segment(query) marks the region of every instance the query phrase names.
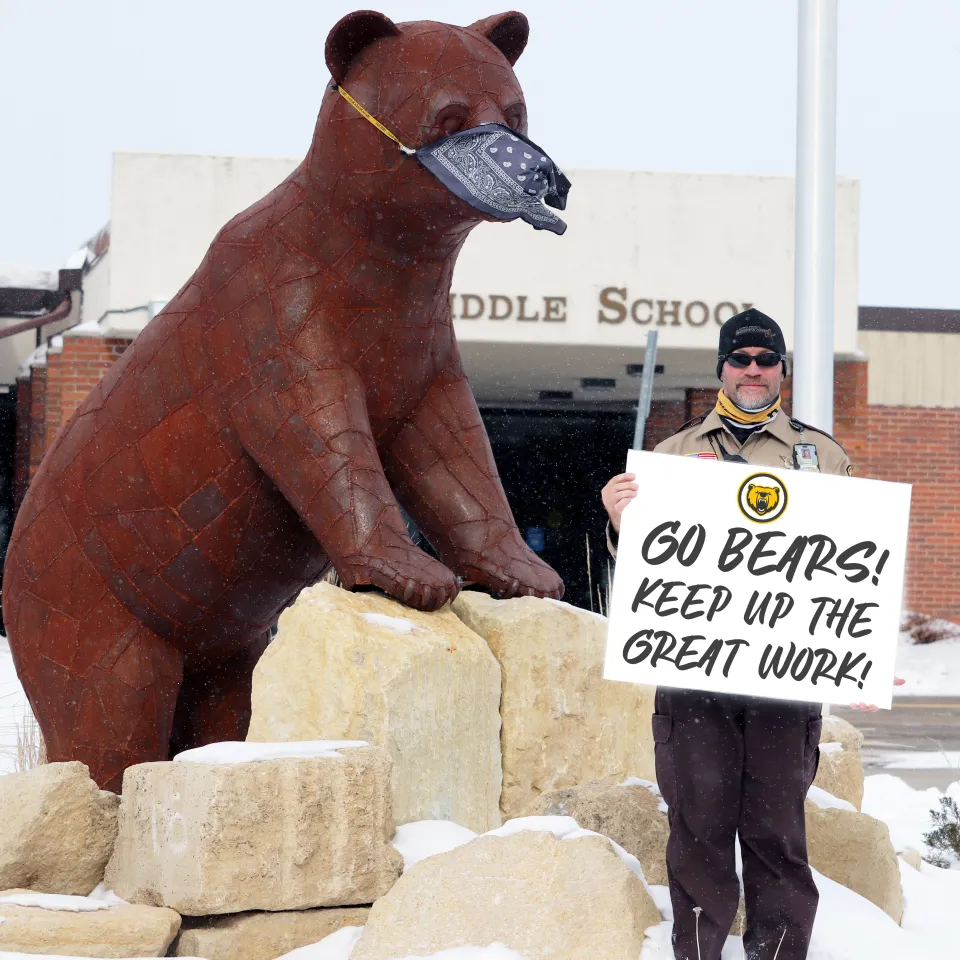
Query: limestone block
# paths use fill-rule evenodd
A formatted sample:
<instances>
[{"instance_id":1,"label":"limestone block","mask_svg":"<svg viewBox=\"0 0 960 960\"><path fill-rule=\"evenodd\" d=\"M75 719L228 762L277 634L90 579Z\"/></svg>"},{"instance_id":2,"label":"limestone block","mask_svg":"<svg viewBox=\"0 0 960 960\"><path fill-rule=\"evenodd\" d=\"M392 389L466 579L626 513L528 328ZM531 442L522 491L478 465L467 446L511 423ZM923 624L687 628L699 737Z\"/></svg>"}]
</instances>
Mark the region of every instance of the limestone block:
<instances>
[{"instance_id":1,"label":"limestone block","mask_svg":"<svg viewBox=\"0 0 960 960\"><path fill-rule=\"evenodd\" d=\"M577 786L543 794L529 812L535 815L572 816L582 828L594 831L612 839L639 860L648 883L655 885L668 884L665 862L669 826L664 804L654 784L645 785L641 782L610 785L596 780Z\"/></svg>"},{"instance_id":2,"label":"limestone block","mask_svg":"<svg viewBox=\"0 0 960 960\"><path fill-rule=\"evenodd\" d=\"M163 957L180 928L180 918L174 910L140 905L111 905L92 910L56 909L0 903L0 950L4 952L106 958ZM32 893L24 890L10 890L0 893L0 897Z\"/></svg>"},{"instance_id":3,"label":"limestone block","mask_svg":"<svg viewBox=\"0 0 960 960\"><path fill-rule=\"evenodd\" d=\"M808 856L811 866L829 878L866 898L886 912L896 923L900 923L903 911L903 899L899 866L886 824L863 813L837 808L820 808L810 801L805 802Z\"/></svg>"},{"instance_id":4,"label":"limestone block","mask_svg":"<svg viewBox=\"0 0 960 960\"><path fill-rule=\"evenodd\" d=\"M447 608L431 613L419 612L374 592L351 593L323 582L302 592L296 603L281 616L278 638L269 646L254 671L249 741L360 739L386 747L394 762L394 811L398 823L446 818L480 833L500 825L500 671L486 644Z\"/></svg>"},{"instance_id":5,"label":"limestone block","mask_svg":"<svg viewBox=\"0 0 960 960\"><path fill-rule=\"evenodd\" d=\"M300 947L316 943L345 926L364 926L369 912L368 907L353 907L275 912L257 912L223 916L186 919L175 947L175 955L182 957L203 957L207 960L271 960Z\"/></svg>"},{"instance_id":6,"label":"limestone block","mask_svg":"<svg viewBox=\"0 0 960 960\"><path fill-rule=\"evenodd\" d=\"M20 887L46 893L86 896L101 881L117 835L117 808L120 800L115 794L100 790L89 776L88 768L79 762L45 764L29 771L0 777L0 889Z\"/></svg>"},{"instance_id":7,"label":"limestone block","mask_svg":"<svg viewBox=\"0 0 960 960\"><path fill-rule=\"evenodd\" d=\"M501 702L503 770L502 814L506 818L517 816L531 808L541 794L596 779L617 782L630 775L655 779L651 722L655 688L602 680L606 632L606 619L566 604L529 597L500 601L475 591L464 591L451 606L466 625L486 639L502 668Z\"/></svg>"},{"instance_id":8,"label":"limestone block","mask_svg":"<svg viewBox=\"0 0 960 960\"><path fill-rule=\"evenodd\" d=\"M140 764L125 771L117 843L106 872L106 884L127 901L172 907L183 915L200 916L258 910L299 910L317 907L368 904L389 890L403 864L390 842L395 829L391 803L391 759L381 747L345 749L336 757L219 764L177 762Z\"/></svg>"},{"instance_id":9,"label":"limestone block","mask_svg":"<svg viewBox=\"0 0 960 960\"><path fill-rule=\"evenodd\" d=\"M851 724L839 717L831 715L824 718L820 744L820 763L814 783L834 796L852 803L857 810L861 809L864 785L864 775L860 753L864 736Z\"/></svg>"},{"instance_id":10,"label":"limestone block","mask_svg":"<svg viewBox=\"0 0 960 960\"><path fill-rule=\"evenodd\" d=\"M355 948L350 960L389 960L400 957L432 955L446 949L466 945L485 946L499 941L529 960L548 958L573 960L637 960L646 928L660 922L659 914L639 879L620 859L607 839L595 836L558 840L551 833L526 831L505 837L483 836L449 852L428 857L411 867L390 891L373 905L362 939Z\"/></svg>"}]
</instances>

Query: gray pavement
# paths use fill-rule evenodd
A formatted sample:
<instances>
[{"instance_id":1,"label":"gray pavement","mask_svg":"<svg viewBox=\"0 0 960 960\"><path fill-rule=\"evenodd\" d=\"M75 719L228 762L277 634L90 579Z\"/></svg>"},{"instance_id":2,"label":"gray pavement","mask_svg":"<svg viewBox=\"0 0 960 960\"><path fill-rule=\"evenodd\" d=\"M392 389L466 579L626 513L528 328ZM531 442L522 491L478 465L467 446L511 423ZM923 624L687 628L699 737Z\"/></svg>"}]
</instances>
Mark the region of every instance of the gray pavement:
<instances>
[{"instance_id":1,"label":"gray pavement","mask_svg":"<svg viewBox=\"0 0 960 960\"><path fill-rule=\"evenodd\" d=\"M832 707L831 712L850 722L865 735L862 757L866 775L886 772L900 777L913 787L919 789L935 786L942 791L949 783L960 779L960 768L947 766L948 759L944 758L940 769L885 769L883 763L894 755L914 753L953 752L952 761L957 764L957 753L960 749L960 698L952 697L896 698L892 710L872 713Z\"/></svg>"}]
</instances>

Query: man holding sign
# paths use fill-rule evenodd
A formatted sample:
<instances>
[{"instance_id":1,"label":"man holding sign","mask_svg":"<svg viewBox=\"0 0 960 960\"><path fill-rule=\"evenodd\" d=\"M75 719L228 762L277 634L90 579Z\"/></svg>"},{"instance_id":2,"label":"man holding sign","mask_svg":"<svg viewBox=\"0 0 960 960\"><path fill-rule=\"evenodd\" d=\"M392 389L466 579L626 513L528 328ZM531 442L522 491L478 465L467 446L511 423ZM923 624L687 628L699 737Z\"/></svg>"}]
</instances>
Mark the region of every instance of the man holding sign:
<instances>
[{"instance_id":1,"label":"man holding sign","mask_svg":"<svg viewBox=\"0 0 960 960\"><path fill-rule=\"evenodd\" d=\"M780 408L780 387L786 371L785 341L777 323L753 308L730 319L720 331L717 372L722 384L715 410L692 421L650 453L629 452L627 473L614 477L603 490L611 553L618 558L610 615L605 678L658 685L653 728L658 783L669 808L668 872L674 913L674 949L677 960L717 960L736 913L740 890L735 868L735 841L740 836L746 909L745 951L748 960L800 960L806 956L818 899L806 852L804 800L817 768L822 702L870 701L889 706L902 586L910 487L850 478L850 461L833 437L787 416ZM663 494L638 496L638 475Z\"/></svg>"}]
</instances>

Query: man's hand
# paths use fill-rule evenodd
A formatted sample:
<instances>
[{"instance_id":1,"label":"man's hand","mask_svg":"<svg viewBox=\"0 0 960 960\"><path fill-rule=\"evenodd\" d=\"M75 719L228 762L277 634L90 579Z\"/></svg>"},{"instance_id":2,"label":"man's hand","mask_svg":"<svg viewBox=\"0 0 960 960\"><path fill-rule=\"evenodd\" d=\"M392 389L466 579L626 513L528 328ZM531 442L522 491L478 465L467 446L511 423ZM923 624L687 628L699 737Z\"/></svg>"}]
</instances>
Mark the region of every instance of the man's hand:
<instances>
[{"instance_id":1,"label":"man's hand","mask_svg":"<svg viewBox=\"0 0 960 960\"><path fill-rule=\"evenodd\" d=\"M854 703L850 705L851 709L859 710L863 710L871 712L876 712L879 708L875 705L869 705L865 703ZM898 677L894 677L894 686L899 686L904 685L906 681Z\"/></svg>"},{"instance_id":2,"label":"man's hand","mask_svg":"<svg viewBox=\"0 0 960 960\"><path fill-rule=\"evenodd\" d=\"M638 486L635 482L635 475L631 473L625 473L613 477L606 485L601 492L602 501L610 519L613 529L619 533L621 515L626 505L637 495Z\"/></svg>"}]
</instances>

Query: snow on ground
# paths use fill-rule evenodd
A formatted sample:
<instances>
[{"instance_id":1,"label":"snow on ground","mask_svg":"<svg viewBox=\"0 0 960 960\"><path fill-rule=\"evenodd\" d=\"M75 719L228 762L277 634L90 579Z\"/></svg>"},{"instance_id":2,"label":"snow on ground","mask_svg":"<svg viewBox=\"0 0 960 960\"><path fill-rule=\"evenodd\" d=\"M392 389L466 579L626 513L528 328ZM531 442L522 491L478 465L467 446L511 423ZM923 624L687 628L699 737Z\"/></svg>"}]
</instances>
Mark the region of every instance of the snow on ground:
<instances>
[{"instance_id":1,"label":"snow on ground","mask_svg":"<svg viewBox=\"0 0 960 960\"><path fill-rule=\"evenodd\" d=\"M349 960L355 946L362 936L364 927L344 927L315 944L302 947L283 955L279 960ZM397 958L397 960L526 960L522 955L500 943L494 943L487 946L464 946L443 950L437 953L425 956Z\"/></svg>"},{"instance_id":2,"label":"snow on ground","mask_svg":"<svg viewBox=\"0 0 960 960\"><path fill-rule=\"evenodd\" d=\"M319 942L298 948L283 955L283 960L330 960L348 960L356 944L362 936L364 927L347 926L326 937Z\"/></svg>"},{"instance_id":3,"label":"snow on ground","mask_svg":"<svg viewBox=\"0 0 960 960\"><path fill-rule=\"evenodd\" d=\"M485 947L467 946L447 949L431 955L426 958L410 956L401 960L456 960L526 960L522 955L500 943L495 943Z\"/></svg>"},{"instance_id":4,"label":"snow on ground","mask_svg":"<svg viewBox=\"0 0 960 960\"><path fill-rule=\"evenodd\" d=\"M958 778L960 775L960 751L931 751L927 752L907 752L887 755L882 761L877 761L878 765L891 770L902 769L909 770L952 769L957 771Z\"/></svg>"},{"instance_id":5,"label":"snow on ground","mask_svg":"<svg viewBox=\"0 0 960 960\"><path fill-rule=\"evenodd\" d=\"M880 909L855 893L814 871L814 877L821 896L807 960L942 960L955 960L950 935L945 920L941 921L939 932L922 931L909 933L900 927ZM639 960L673 960L674 954L670 945L671 922L667 920L650 930ZM744 956L741 937L728 937L722 955L723 960L743 960Z\"/></svg>"},{"instance_id":6,"label":"snow on ground","mask_svg":"<svg viewBox=\"0 0 960 960\"><path fill-rule=\"evenodd\" d=\"M372 612L366 612L361 615L366 621L378 626L385 627L401 634L410 634L416 629L416 625L410 620Z\"/></svg>"},{"instance_id":7,"label":"snow on ground","mask_svg":"<svg viewBox=\"0 0 960 960\"><path fill-rule=\"evenodd\" d=\"M899 639L896 662L896 673L907 682L895 690L898 697L960 696L960 636L945 639L925 644L915 644L908 633L902 633Z\"/></svg>"},{"instance_id":8,"label":"snow on ground","mask_svg":"<svg viewBox=\"0 0 960 960\"><path fill-rule=\"evenodd\" d=\"M92 899L87 897L38 893L20 893L0 897L0 905L7 905L27 907L36 907L48 910L74 912L85 912L110 909L115 904L102 900Z\"/></svg>"},{"instance_id":9,"label":"snow on ground","mask_svg":"<svg viewBox=\"0 0 960 960\"><path fill-rule=\"evenodd\" d=\"M960 898L960 872L943 870L923 864L919 872L900 860L905 903L905 912L900 926L870 902L815 871L813 875L821 896L808 955L809 960L956 960L956 942L951 920ZM673 960L674 956L670 943L672 919L666 887L653 887L654 899L664 918L663 923L649 929L640 960ZM741 937L728 937L722 955L723 960L743 960L744 956Z\"/></svg>"},{"instance_id":10,"label":"snow on ground","mask_svg":"<svg viewBox=\"0 0 960 960\"><path fill-rule=\"evenodd\" d=\"M227 764L248 763L281 759L337 758L341 756L337 751L350 748L365 747L369 745L367 741L333 740L316 740L318 741L262 742L224 741L181 752L174 757L174 761L213 764Z\"/></svg>"},{"instance_id":11,"label":"snow on ground","mask_svg":"<svg viewBox=\"0 0 960 960\"><path fill-rule=\"evenodd\" d=\"M839 798L816 786L811 786L808 791L807 798L822 809L834 808L852 811L856 811L854 805L848 801Z\"/></svg>"},{"instance_id":12,"label":"snow on ground","mask_svg":"<svg viewBox=\"0 0 960 960\"><path fill-rule=\"evenodd\" d=\"M895 849L900 851L910 848L923 853L927 852L922 836L932 828L931 811L940 809L940 799L945 794L933 787L923 790L915 790L899 778L891 774L880 774L865 777L862 811L886 823ZM960 779L947 787L945 793L960 803Z\"/></svg>"},{"instance_id":13,"label":"snow on ground","mask_svg":"<svg viewBox=\"0 0 960 960\"><path fill-rule=\"evenodd\" d=\"M960 870L944 870L922 862L919 872L901 860L900 867L905 906L901 927L909 935L914 945L909 957L924 958L950 957L955 960L957 953L957 935L955 929L955 918L957 907L960 902Z\"/></svg>"},{"instance_id":14,"label":"snow on ground","mask_svg":"<svg viewBox=\"0 0 960 960\"><path fill-rule=\"evenodd\" d=\"M87 897L80 896L58 895L32 892L28 891L6 895L0 898L0 905L10 905L71 912L85 912L103 910L118 906L129 906L128 901L123 900L101 882ZM0 950L0 960L11 955Z\"/></svg>"},{"instance_id":15,"label":"snow on ground","mask_svg":"<svg viewBox=\"0 0 960 960\"><path fill-rule=\"evenodd\" d=\"M87 899L103 901L110 906L123 906L130 905L128 901L123 900L112 891L108 889L102 880L92 892L87 895Z\"/></svg>"},{"instance_id":16,"label":"snow on ground","mask_svg":"<svg viewBox=\"0 0 960 960\"><path fill-rule=\"evenodd\" d=\"M430 856L450 851L476 838L477 834L467 828L450 821L436 820L426 820L398 826L392 844L404 859L404 871L408 870L416 863Z\"/></svg>"}]
</instances>

